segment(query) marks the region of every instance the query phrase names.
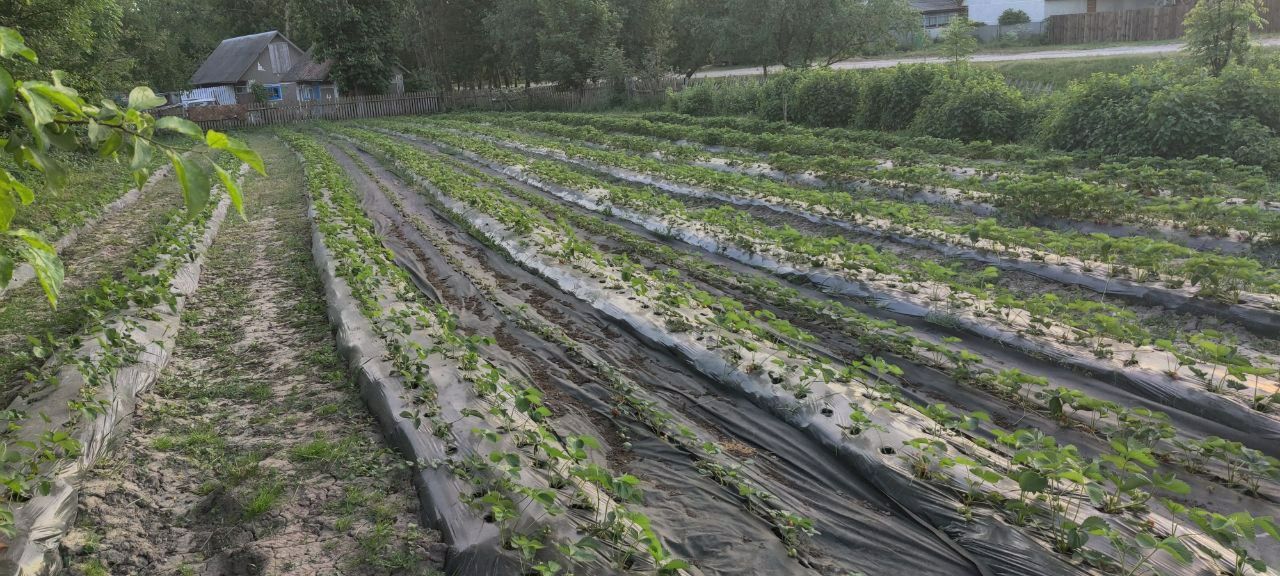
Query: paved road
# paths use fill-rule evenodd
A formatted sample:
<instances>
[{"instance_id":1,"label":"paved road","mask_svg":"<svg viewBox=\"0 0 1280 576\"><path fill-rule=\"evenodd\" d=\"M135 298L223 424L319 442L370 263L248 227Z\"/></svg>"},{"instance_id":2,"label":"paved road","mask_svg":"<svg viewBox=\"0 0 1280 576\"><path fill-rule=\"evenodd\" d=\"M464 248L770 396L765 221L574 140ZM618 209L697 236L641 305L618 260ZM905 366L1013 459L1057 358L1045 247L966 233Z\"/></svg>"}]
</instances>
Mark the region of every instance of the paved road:
<instances>
[{"instance_id":1,"label":"paved road","mask_svg":"<svg viewBox=\"0 0 1280 576\"><path fill-rule=\"evenodd\" d=\"M1036 60L1106 56L1157 54L1176 52L1182 49L1183 45L1180 41L1170 43L1123 46L1089 49L1061 49L1014 53L999 53L975 54L970 60L977 62ZM947 58L938 56L890 59L859 60L848 60L835 63L831 68L840 69L859 69L882 68L907 63L945 62ZM694 77L722 77L760 74L761 68L757 67L710 70L696 73ZM1260 39L1259 44L1266 46L1280 46L1280 37ZM770 72L781 70L782 66L770 66Z\"/></svg>"}]
</instances>

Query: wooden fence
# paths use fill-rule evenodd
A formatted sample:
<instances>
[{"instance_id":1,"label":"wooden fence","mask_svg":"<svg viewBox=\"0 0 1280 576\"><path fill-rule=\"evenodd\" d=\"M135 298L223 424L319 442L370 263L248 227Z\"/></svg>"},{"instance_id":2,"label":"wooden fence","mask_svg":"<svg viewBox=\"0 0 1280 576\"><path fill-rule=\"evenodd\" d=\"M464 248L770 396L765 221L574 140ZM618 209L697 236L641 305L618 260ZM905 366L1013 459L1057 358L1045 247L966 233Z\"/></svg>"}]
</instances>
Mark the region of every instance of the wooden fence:
<instances>
[{"instance_id":1,"label":"wooden fence","mask_svg":"<svg viewBox=\"0 0 1280 576\"><path fill-rule=\"evenodd\" d=\"M1123 11L1086 13L1050 16L1045 22L1044 32L1047 44L1079 44L1083 43L1164 40L1179 39L1183 34L1183 20L1194 5L1194 2L1184 1L1170 6ZM1269 19L1262 32L1280 32L1280 0L1264 0Z\"/></svg>"},{"instance_id":2,"label":"wooden fence","mask_svg":"<svg viewBox=\"0 0 1280 576\"><path fill-rule=\"evenodd\" d=\"M466 110L579 110L602 109L627 101L634 102L656 101L663 98L667 88L680 89L680 80L672 79L653 85L643 86L633 82L619 91L607 83L598 83L576 90L563 91L551 86L536 86L528 88L459 90L444 92L409 93L401 95L345 97L332 100L291 103L244 104L183 109L179 107L157 114L183 116L204 128L222 130L284 124L310 120L340 120L402 115L420 115Z\"/></svg>"}]
</instances>

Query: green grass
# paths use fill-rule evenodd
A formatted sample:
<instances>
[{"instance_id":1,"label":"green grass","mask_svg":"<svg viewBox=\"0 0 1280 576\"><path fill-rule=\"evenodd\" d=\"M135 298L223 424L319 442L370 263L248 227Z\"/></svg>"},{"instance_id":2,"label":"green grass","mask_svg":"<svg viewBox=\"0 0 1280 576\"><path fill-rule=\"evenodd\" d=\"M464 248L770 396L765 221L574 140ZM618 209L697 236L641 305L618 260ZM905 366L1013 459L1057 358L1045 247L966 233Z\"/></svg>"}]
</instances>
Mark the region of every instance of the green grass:
<instances>
[{"instance_id":1,"label":"green grass","mask_svg":"<svg viewBox=\"0 0 1280 576\"><path fill-rule=\"evenodd\" d=\"M1012 80L1050 84L1058 88L1065 88L1071 81L1084 79L1097 72L1121 74L1131 72L1136 66L1153 64L1164 59L1181 57L1176 55L1160 54L1135 55L1080 58L1064 58L1049 60L1030 60L999 62L984 62L977 65L993 68Z\"/></svg>"}]
</instances>

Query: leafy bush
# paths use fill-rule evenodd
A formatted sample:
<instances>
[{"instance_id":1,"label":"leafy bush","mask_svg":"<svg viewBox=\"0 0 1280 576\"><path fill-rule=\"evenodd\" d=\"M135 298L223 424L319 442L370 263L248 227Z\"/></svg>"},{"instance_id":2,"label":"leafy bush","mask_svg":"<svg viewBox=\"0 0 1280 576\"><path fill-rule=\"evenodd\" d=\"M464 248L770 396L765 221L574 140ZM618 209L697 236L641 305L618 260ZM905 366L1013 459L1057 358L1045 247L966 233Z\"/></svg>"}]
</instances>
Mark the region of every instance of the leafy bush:
<instances>
[{"instance_id":1,"label":"leafy bush","mask_svg":"<svg viewBox=\"0 0 1280 576\"><path fill-rule=\"evenodd\" d=\"M716 111L716 105L715 86L711 83L701 83L684 88L671 102L675 111L682 114L697 115L714 115Z\"/></svg>"},{"instance_id":2,"label":"leafy bush","mask_svg":"<svg viewBox=\"0 0 1280 576\"><path fill-rule=\"evenodd\" d=\"M831 127L842 127L849 126L859 106L860 96L859 78L856 72L838 72L827 69L821 69L804 74L794 87L794 104L789 116L798 122L814 126Z\"/></svg>"},{"instance_id":3,"label":"leafy bush","mask_svg":"<svg viewBox=\"0 0 1280 576\"><path fill-rule=\"evenodd\" d=\"M863 77L862 100L856 125L863 128L885 130L901 130L909 126L925 97L930 94L936 81L945 74L945 68L939 65L915 64L890 67L869 72Z\"/></svg>"},{"instance_id":4,"label":"leafy bush","mask_svg":"<svg viewBox=\"0 0 1280 576\"><path fill-rule=\"evenodd\" d=\"M1032 20L1027 13L1019 9L1009 8L1002 12L998 18L998 24L1002 26L1014 25L1028 23Z\"/></svg>"},{"instance_id":5,"label":"leafy bush","mask_svg":"<svg viewBox=\"0 0 1280 576\"><path fill-rule=\"evenodd\" d=\"M744 82L728 80L713 80L694 84L677 93L671 93L668 102L668 108L682 114L701 116L743 115L755 114L759 105L761 88L756 82Z\"/></svg>"},{"instance_id":6,"label":"leafy bush","mask_svg":"<svg viewBox=\"0 0 1280 576\"><path fill-rule=\"evenodd\" d=\"M765 120L776 121L785 120L792 116L790 108L794 105L794 89L797 83L803 79L803 72L787 71L772 77L761 87L760 103L756 113Z\"/></svg>"},{"instance_id":7,"label":"leafy bush","mask_svg":"<svg viewBox=\"0 0 1280 576\"><path fill-rule=\"evenodd\" d=\"M1022 93L1008 85L999 73L985 69L964 66L956 68L937 82L932 92L924 99L911 127L914 131L935 137L968 140L988 140L998 143L1010 142L1021 136L1030 120L1028 103Z\"/></svg>"},{"instance_id":8,"label":"leafy bush","mask_svg":"<svg viewBox=\"0 0 1280 576\"><path fill-rule=\"evenodd\" d=\"M1043 138L1048 145L1066 150L1095 149L1108 154L1189 158L1204 155L1232 157L1243 162L1276 166L1280 161L1269 155L1277 146L1271 142L1280 127L1280 69L1273 64L1262 67L1229 66L1217 78L1205 71L1191 72L1168 64L1151 67L1143 67L1128 75L1097 74L1082 82L1073 83L1050 110L1043 128Z\"/></svg>"}]
</instances>

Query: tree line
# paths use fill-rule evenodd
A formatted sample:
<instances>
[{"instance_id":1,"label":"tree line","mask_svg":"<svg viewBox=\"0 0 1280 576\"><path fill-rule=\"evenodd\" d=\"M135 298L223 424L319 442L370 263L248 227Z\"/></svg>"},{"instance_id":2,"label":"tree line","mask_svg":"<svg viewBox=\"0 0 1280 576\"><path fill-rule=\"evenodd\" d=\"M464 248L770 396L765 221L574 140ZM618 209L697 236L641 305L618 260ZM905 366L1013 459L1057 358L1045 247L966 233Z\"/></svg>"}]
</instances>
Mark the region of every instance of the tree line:
<instances>
[{"instance_id":1,"label":"tree line","mask_svg":"<svg viewBox=\"0 0 1280 576\"><path fill-rule=\"evenodd\" d=\"M486 86L514 86L548 82L572 89L601 78L689 74L707 64L782 64L791 68L827 64L853 56L884 52L920 26L919 14L902 0L201 0L0 0L0 25L17 29L40 55L42 67L62 69L83 91L122 92L139 83L164 91L184 89L191 74L223 38L275 29L320 58L334 58L333 77L349 92L382 93L396 65L404 68L409 89L445 89Z\"/></svg>"}]
</instances>

